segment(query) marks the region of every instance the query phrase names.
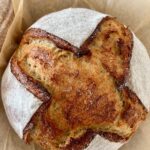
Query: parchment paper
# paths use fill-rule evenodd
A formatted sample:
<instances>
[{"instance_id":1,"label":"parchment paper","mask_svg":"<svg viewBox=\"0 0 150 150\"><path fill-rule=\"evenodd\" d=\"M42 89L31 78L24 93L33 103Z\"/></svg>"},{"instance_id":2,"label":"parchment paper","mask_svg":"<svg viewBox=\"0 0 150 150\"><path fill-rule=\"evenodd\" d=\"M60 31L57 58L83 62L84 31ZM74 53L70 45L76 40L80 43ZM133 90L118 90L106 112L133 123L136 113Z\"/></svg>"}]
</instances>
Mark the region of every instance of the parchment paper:
<instances>
[{"instance_id":1,"label":"parchment paper","mask_svg":"<svg viewBox=\"0 0 150 150\"><path fill-rule=\"evenodd\" d=\"M72 7L83 7L92 9L115 16L122 22L130 27L144 44L150 55L150 40L149 42L150 36L150 0L116 0L59 0L12 0L15 14L15 17L9 29L3 46L0 52L0 81L3 72L12 54L17 47L20 41L22 35L25 30L34 22L39 18L44 15L48 13L60 10L65 8ZM5 114L1 99L0 100L0 150L39 150L41 149L34 145L27 145L21 140L19 138L9 125L7 118ZM150 150L150 113L145 121L134 136L129 143L122 147L121 150Z\"/></svg>"}]
</instances>

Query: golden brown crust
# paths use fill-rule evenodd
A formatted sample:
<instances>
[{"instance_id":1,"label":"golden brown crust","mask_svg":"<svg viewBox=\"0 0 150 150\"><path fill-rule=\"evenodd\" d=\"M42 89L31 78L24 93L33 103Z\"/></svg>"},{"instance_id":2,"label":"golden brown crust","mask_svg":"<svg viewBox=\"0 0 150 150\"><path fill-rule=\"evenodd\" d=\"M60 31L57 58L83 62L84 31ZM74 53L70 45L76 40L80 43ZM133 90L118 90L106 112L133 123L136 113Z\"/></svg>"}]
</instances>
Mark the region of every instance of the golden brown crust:
<instances>
[{"instance_id":1,"label":"golden brown crust","mask_svg":"<svg viewBox=\"0 0 150 150\"><path fill-rule=\"evenodd\" d=\"M46 149L50 149L51 148L55 150L64 149L68 150L75 149L83 149L94 138L95 134L98 134L113 142L123 141L129 139L136 130L140 122L145 119L147 112L134 92L123 85L128 74L130 59L132 51L132 35L128 29L126 28L115 19L110 17L105 17L98 26L95 31L87 41L81 46L81 50L74 47L67 42L57 37L39 29L29 29L24 35L19 48L14 55L11 61L11 68L12 72L21 83L32 93L44 102L43 104L35 114L27 126L24 131L24 138L26 142L32 140ZM109 47L113 49L108 50ZM82 56L80 58L75 56Z\"/></svg>"},{"instance_id":2,"label":"golden brown crust","mask_svg":"<svg viewBox=\"0 0 150 150\"><path fill-rule=\"evenodd\" d=\"M21 45L26 44L28 43L30 39L34 38L38 39L42 38L43 39L47 39L54 42L57 46L57 47L61 49L65 49L65 50L73 52L77 57L80 57L89 53L90 51L86 48L80 48L80 49L74 46L68 42L52 34L48 33L45 31L43 32L42 30L34 28L30 28L32 29L27 30L25 34L25 38L23 38L22 42L21 40Z\"/></svg>"},{"instance_id":3,"label":"golden brown crust","mask_svg":"<svg viewBox=\"0 0 150 150\"><path fill-rule=\"evenodd\" d=\"M125 119L125 123L126 121L130 127L134 129L134 126L138 126L138 122L137 121L140 117L142 121L143 120L145 119L145 114L146 112L147 114L147 111L143 104L142 104L140 100L133 91L131 91L128 87L124 87L124 89L122 89L122 95L124 95L124 98L128 100L124 100L124 111L123 111L121 116L124 121ZM141 112L143 111L145 112L143 115ZM141 108L139 106L140 104Z\"/></svg>"},{"instance_id":4,"label":"golden brown crust","mask_svg":"<svg viewBox=\"0 0 150 150\"><path fill-rule=\"evenodd\" d=\"M124 138L120 136L117 134L109 132L99 132L98 134L104 138L110 140L108 141L117 142L124 142L128 140L128 138Z\"/></svg>"},{"instance_id":5,"label":"golden brown crust","mask_svg":"<svg viewBox=\"0 0 150 150\"><path fill-rule=\"evenodd\" d=\"M63 149L66 150L75 150L73 149L80 150L86 148L88 145L94 138L96 134L97 133L92 132L94 131L88 130L83 136L78 139L71 139L70 144L66 146L67 147Z\"/></svg>"},{"instance_id":6,"label":"golden brown crust","mask_svg":"<svg viewBox=\"0 0 150 150\"><path fill-rule=\"evenodd\" d=\"M82 47L82 49L86 48L87 49L101 49L101 61L104 66L111 74L116 80L118 84L122 84L124 83L129 71L129 67L132 51L133 43L132 38L132 34L128 28L116 21L116 18L111 17L107 16L100 22L95 30L92 34L84 43L81 47ZM118 69L117 64L119 61L120 63L119 59L116 59L116 57L117 55L122 61ZM119 69L121 68L122 70L120 71ZM99 42L96 41L100 40L99 41ZM114 26L116 25L117 27ZM115 48L115 52L114 50Z\"/></svg>"},{"instance_id":7,"label":"golden brown crust","mask_svg":"<svg viewBox=\"0 0 150 150\"><path fill-rule=\"evenodd\" d=\"M14 56L11 60L11 70L12 72L19 81L24 85L25 85L26 89L30 91L32 93L42 101L45 102L50 100L51 96L49 92L37 81L32 78L32 77L28 75L20 68L18 64L20 62L17 62L17 58L16 60Z\"/></svg>"}]
</instances>

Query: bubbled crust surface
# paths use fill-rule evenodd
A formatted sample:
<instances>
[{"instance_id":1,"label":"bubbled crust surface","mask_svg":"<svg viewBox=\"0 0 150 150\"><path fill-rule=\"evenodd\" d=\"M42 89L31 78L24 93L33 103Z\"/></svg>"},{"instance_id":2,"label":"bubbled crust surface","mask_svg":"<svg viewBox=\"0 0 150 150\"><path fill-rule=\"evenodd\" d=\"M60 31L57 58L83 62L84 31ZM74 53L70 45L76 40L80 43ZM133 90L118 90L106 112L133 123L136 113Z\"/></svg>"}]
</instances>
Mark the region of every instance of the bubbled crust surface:
<instances>
[{"instance_id":1,"label":"bubbled crust surface","mask_svg":"<svg viewBox=\"0 0 150 150\"><path fill-rule=\"evenodd\" d=\"M32 140L38 144L44 149L69 149L75 149L79 150L85 148L94 137L96 133L106 138L111 141L120 141L129 139L136 130L142 120L144 120L147 112L136 95L129 89L125 85L125 80L128 76L129 65L132 52L132 36L131 32L114 18L106 17L101 22L93 33L81 47L81 49L77 48L57 37L39 29L30 29L25 33L21 42L20 46L13 56L11 62L11 68L12 72L21 83L24 84L27 89L44 102L43 104L35 114L27 126L24 131L24 138L28 143Z\"/></svg>"}]
</instances>

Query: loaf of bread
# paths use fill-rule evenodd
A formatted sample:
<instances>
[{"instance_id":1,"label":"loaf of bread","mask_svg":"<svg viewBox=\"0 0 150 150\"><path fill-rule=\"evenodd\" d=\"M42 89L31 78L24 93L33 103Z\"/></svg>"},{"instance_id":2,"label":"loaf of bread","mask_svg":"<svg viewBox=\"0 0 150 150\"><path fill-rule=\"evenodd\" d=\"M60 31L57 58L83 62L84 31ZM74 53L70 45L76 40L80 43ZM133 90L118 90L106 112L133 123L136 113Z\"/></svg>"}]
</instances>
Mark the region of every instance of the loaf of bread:
<instances>
[{"instance_id":1,"label":"loaf of bread","mask_svg":"<svg viewBox=\"0 0 150 150\"><path fill-rule=\"evenodd\" d=\"M149 67L150 61L145 48L129 29L114 18L91 10L85 9L73 8L50 14L42 18L30 27L23 35L20 45L13 55L3 76L2 83L2 97L7 115L12 126L20 137L28 144L32 141L36 143L46 150L81 150L85 149L92 150L99 150L118 149L124 143L131 138L143 120L145 120L149 107L149 97L150 83L149 79L150 71ZM96 139L98 144L93 144Z\"/></svg>"}]
</instances>

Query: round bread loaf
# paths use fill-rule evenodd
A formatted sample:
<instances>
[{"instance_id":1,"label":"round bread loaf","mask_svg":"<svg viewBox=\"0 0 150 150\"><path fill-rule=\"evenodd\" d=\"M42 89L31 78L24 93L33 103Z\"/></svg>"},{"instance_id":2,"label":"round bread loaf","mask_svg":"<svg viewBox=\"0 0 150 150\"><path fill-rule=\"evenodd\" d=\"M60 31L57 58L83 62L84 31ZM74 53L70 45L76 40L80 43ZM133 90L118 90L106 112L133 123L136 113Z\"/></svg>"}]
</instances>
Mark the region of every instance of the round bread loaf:
<instances>
[{"instance_id":1,"label":"round bread loaf","mask_svg":"<svg viewBox=\"0 0 150 150\"><path fill-rule=\"evenodd\" d=\"M12 21L13 17L14 13L13 15L13 10L11 2L11 0L0 0L0 51L1 49L3 44L8 28Z\"/></svg>"},{"instance_id":2,"label":"round bread loaf","mask_svg":"<svg viewBox=\"0 0 150 150\"><path fill-rule=\"evenodd\" d=\"M18 135L28 143L32 141L36 143L46 150L73 150L71 149L81 150L85 149L90 150L116 150L132 136L146 116L149 109L150 85L149 79L150 71L150 59L144 46L128 28L119 22L116 18L91 10L79 8L71 8L49 14L43 17L30 27L24 34L19 47L15 52L11 59L3 76L1 88L3 103L10 123Z\"/></svg>"}]
</instances>

